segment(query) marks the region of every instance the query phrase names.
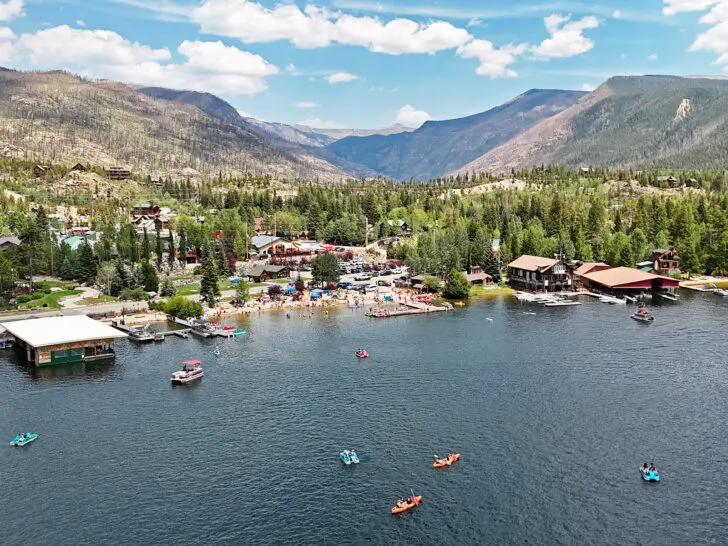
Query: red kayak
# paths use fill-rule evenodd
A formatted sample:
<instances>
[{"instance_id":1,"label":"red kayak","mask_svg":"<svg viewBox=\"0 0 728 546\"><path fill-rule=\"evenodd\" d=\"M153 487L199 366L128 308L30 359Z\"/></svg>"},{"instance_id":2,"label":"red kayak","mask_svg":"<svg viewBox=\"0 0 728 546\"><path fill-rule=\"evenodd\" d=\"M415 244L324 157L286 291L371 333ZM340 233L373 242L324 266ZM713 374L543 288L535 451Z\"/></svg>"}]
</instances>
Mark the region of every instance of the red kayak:
<instances>
[{"instance_id":1,"label":"red kayak","mask_svg":"<svg viewBox=\"0 0 728 546\"><path fill-rule=\"evenodd\" d=\"M369 356L367 351L363 350L360 350L355 353L358 358L366 358Z\"/></svg>"},{"instance_id":2,"label":"red kayak","mask_svg":"<svg viewBox=\"0 0 728 546\"><path fill-rule=\"evenodd\" d=\"M411 497L404 501L399 500L392 509L392 514L399 514L409 510L413 508L419 504L422 500L422 494L417 496Z\"/></svg>"}]
</instances>

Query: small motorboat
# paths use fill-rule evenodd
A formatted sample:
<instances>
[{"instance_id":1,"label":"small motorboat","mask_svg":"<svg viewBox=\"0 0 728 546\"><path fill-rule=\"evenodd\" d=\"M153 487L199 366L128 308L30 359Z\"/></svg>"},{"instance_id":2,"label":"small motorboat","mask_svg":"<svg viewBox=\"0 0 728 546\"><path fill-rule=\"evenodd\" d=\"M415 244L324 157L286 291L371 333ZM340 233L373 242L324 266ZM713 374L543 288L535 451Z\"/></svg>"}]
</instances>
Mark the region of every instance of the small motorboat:
<instances>
[{"instance_id":1,"label":"small motorboat","mask_svg":"<svg viewBox=\"0 0 728 546\"><path fill-rule=\"evenodd\" d=\"M647 308L642 306L638 308L638 310L633 314L631 316L632 319L643 322L649 322L654 321L654 318Z\"/></svg>"},{"instance_id":2,"label":"small motorboat","mask_svg":"<svg viewBox=\"0 0 728 546\"><path fill-rule=\"evenodd\" d=\"M220 354L220 350L218 346L216 346L213 352L214 355L219 356Z\"/></svg>"},{"instance_id":3,"label":"small motorboat","mask_svg":"<svg viewBox=\"0 0 728 546\"><path fill-rule=\"evenodd\" d=\"M349 457L352 463L357 464L359 464L359 459L357 453L352 449L353 450L349 450Z\"/></svg>"},{"instance_id":4,"label":"small motorboat","mask_svg":"<svg viewBox=\"0 0 728 546\"><path fill-rule=\"evenodd\" d=\"M490 322L493 322L493 318L491 317L486 317L486 320Z\"/></svg>"},{"instance_id":5,"label":"small motorboat","mask_svg":"<svg viewBox=\"0 0 728 546\"><path fill-rule=\"evenodd\" d=\"M640 467L639 470L643 480L650 482L660 482L660 476L654 467L649 468L645 469L645 467Z\"/></svg>"},{"instance_id":6,"label":"small motorboat","mask_svg":"<svg viewBox=\"0 0 728 546\"><path fill-rule=\"evenodd\" d=\"M352 463L352 457L351 459L349 450L345 450L341 452L340 453L340 457L343 463L348 466Z\"/></svg>"},{"instance_id":7,"label":"small motorboat","mask_svg":"<svg viewBox=\"0 0 728 546\"><path fill-rule=\"evenodd\" d=\"M38 434L29 432L21 433L16 436L10 443L11 446L16 446L20 447L24 446L38 438Z\"/></svg>"},{"instance_id":8,"label":"small motorboat","mask_svg":"<svg viewBox=\"0 0 728 546\"><path fill-rule=\"evenodd\" d=\"M433 468L442 468L447 466L451 466L451 465L459 460L461 454L451 454L444 458L436 458L436 460L433 464Z\"/></svg>"},{"instance_id":9,"label":"small motorboat","mask_svg":"<svg viewBox=\"0 0 728 546\"><path fill-rule=\"evenodd\" d=\"M184 362L181 370L173 373L171 379L172 385L183 384L203 378L203 371L201 367L201 362L197 360L190 360Z\"/></svg>"},{"instance_id":10,"label":"small motorboat","mask_svg":"<svg viewBox=\"0 0 728 546\"><path fill-rule=\"evenodd\" d=\"M355 353L358 358L366 358L369 356L367 351L362 349L358 350Z\"/></svg>"},{"instance_id":11,"label":"small motorboat","mask_svg":"<svg viewBox=\"0 0 728 546\"><path fill-rule=\"evenodd\" d=\"M407 501L398 500L394 507L393 507L391 511L394 515L402 513L411 509L418 505L422 500L422 495L408 497Z\"/></svg>"}]
</instances>

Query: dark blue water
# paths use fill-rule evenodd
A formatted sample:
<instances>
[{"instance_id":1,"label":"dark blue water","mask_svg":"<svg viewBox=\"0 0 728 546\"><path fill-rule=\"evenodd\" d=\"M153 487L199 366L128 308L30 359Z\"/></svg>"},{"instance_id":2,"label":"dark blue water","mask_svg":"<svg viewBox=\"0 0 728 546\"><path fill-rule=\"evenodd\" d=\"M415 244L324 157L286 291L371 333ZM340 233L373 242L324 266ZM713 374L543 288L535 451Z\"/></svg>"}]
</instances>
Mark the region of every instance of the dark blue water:
<instances>
[{"instance_id":1,"label":"dark blue water","mask_svg":"<svg viewBox=\"0 0 728 546\"><path fill-rule=\"evenodd\" d=\"M547 309L496 298L452 313L376 321L346 309L303 319L274 313L239 322L249 331L241 340L220 340L221 357L211 355L215 343L171 338L165 344L141 346L121 341L115 363L35 370L14 363L11 352L0 352L0 440L9 442L21 429L40 433L40 439L23 449L0 445L0 520L3 544L405 544L725 544L728 535L726 409L728 339L725 334L727 303L714 296L686 294L680 304L653 305L657 321L647 326L628 319L630 309L590 302L580 307ZM182 359L202 359L206 376L199 385L171 388L169 378ZM420 508L395 518L389 508L412 489L425 497ZM643 483L638 465L654 461L664 478L658 485ZM461 452L461 462L441 471L432 470L433 455ZM353 446L361 456L359 467L343 467L337 452ZM352 353L363 345L371 357L359 362Z\"/></svg>"}]
</instances>

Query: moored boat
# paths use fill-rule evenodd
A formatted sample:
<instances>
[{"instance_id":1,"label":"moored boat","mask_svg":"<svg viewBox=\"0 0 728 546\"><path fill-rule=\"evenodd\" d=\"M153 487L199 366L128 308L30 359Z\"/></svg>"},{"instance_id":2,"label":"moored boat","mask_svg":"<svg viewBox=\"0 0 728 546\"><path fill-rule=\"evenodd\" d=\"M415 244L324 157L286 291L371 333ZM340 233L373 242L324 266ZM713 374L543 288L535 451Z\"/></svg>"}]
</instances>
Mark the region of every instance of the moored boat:
<instances>
[{"instance_id":1,"label":"moored boat","mask_svg":"<svg viewBox=\"0 0 728 546\"><path fill-rule=\"evenodd\" d=\"M367 351L362 349L358 349L355 354L359 358L366 358L369 356Z\"/></svg>"},{"instance_id":2,"label":"moored boat","mask_svg":"<svg viewBox=\"0 0 728 546\"><path fill-rule=\"evenodd\" d=\"M24 446L38 438L38 434L29 432L21 433L16 436L10 443L11 446L16 446L20 447Z\"/></svg>"},{"instance_id":3,"label":"moored boat","mask_svg":"<svg viewBox=\"0 0 728 546\"><path fill-rule=\"evenodd\" d=\"M352 463L352 459L351 459L349 450L345 450L341 452L340 453L340 457L343 463L348 466Z\"/></svg>"},{"instance_id":4,"label":"moored boat","mask_svg":"<svg viewBox=\"0 0 728 546\"><path fill-rule=\"evenodd\" d=\"M630 316L635 320L643 322L650 322L655 320L653 316L646 307L639 307L637 311Z\"/></svg>"},{"instance_id":5,"label":"moored boat","mask_svg":"<svg viewBox=\"0 0 728 546\"><path fill-rule=\"evenodd\" d=\"M357 453L352 449L353 450L349 450L349 459L350 457L352 463L357 464L359 464L359 459Z\"/></svg>"},{"instance_id":6,"label":"moored boat","mask_svg":"<svg viewBox=\"0 0 728 546\"><path fill-rule=\"evenodd\" d=\"M450 466L454 463L458 461L460 457L459 453L455 454L450 454L444 458L437 458L433 465L434 468L442 468L446 466Z\"/></svg>"},{"instance_id":7,"label":"moored boat","mask_svg":"<svg viewBox=\"0 0 728 546\"><path fill-rule=\"evenodd\" d=\"M184 361L182 369L172 374L171 380L172 384L182 384L201 379L204 374L201 366L201 362L197 360L191 360L187 361Z\"/></svg>"},{"instance_id":8,"label":"moored boat","mask_svg":"<svg viewBox=\"0 0 728 546\"><path fill-rule=\"evenodd\" d=\"M408 497L407 501L398 500L394 507L393 507L391 511L394 515L402 513L411 509L418 505L422 500L422 495Z\"/></svg>"}]
</instances>

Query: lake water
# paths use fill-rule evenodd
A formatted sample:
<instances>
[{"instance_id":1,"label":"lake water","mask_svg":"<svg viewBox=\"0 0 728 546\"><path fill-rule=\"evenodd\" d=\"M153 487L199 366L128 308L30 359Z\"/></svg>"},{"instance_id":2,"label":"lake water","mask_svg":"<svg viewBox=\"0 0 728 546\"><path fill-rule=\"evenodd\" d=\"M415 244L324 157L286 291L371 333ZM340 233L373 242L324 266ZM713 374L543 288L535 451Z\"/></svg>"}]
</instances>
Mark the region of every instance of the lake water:
<instances>
[{"instance_id":1,"label":"lake water","mask_svg":"<svg viewBox=\"0 0 728 546\"><path fill-rule=\"evenodd\" d=\"M169 338L165 344L138 346L122 340L115 363L33 370L15 363L12 351L0 351L0 440L9 441L20 431L38 432L40 439L25 448L0 447L0 519L3 544L511 544L727 544L728 478L726 328L727 299L684 292L681 303L653 303L656 322L646 325L628 319L632 309L590 301L574 308L543 308L496 297L450 313L376 320L345 308L307 318L276 313L239 320L248 331L240 340L218 340L222 355L213 356L214 341ZM195 386L171 387L169 377L183 359L202 359L206 377ZM425 497L421 506L401 516L392 516L389 509L412 489ZM663 476L660 484L643 483L637 467L654 461ZM432 469L433 455L461 452L461 462L440 471ZM354 447L362 464L346 468L337 457L340 450ZM363 345L371 358L358 362L353 353Z\"/></svg>"}]
</instances>

